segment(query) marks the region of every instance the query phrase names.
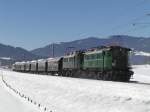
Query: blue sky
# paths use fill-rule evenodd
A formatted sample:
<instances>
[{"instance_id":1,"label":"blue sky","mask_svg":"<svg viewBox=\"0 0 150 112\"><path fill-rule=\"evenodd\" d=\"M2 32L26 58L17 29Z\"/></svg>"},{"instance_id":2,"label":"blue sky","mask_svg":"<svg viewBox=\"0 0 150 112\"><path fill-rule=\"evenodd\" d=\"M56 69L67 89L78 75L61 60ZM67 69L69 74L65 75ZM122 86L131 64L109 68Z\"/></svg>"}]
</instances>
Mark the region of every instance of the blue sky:
<instances>
[{"instance_id":1,"label":"blue sky","mask_svg":"<svg viewBox=\"0 0 150 112\"><path fill-rule=\"evenodd\" d=\"M150 13L150 0L0 0L0 43L21 47L25 48L29 50L47 45L47 44L55 42L69 41L93 36L101 38L106 38L111 35L120 34L130 35L135 36L141 36L150 37L150 24L137 24L134 26L131 24L136 23L150 23L150 16L146 16L146 14Z\"/></svg>"}]
</instances>

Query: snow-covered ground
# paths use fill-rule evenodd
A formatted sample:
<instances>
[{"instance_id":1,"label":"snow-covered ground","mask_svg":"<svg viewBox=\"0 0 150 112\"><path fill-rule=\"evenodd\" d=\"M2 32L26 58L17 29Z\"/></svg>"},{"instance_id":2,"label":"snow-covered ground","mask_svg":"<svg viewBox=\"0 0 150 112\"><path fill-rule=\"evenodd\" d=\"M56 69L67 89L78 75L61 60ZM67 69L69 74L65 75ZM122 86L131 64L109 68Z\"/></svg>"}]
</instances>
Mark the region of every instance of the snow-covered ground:
<instances>
[{"instance_id":1,"label":"snow-covered ground","mask_svg":"<svg viewBox=\"0 0 150 112\"><path fill-rule=\"evenodd\" d=\"M134 74L134 79L135 81L139 81L139 83L145 83L150 84L150 65L135 65L133 66Z\"/></svg>"},{"instance_id":2,"label":"snow-covered ground","mask_svg":"<svg viewBox=\"0 0 150 112\"><path fill-rule=\"evenodd\" d=\"M72 78L53 76L46 76L30 74L13 72L11 71L3 71L4 76L4 80L17 90L39 103L44 107L47 107L48 111L52 109L52 112L150 112L150 74L149 76L150 70L150 65L140 65L138 66L133 66L135 73L131 83L116 82L108 81L92 80L86 79Z\"/></svg>"},{"instance_id":3,"label":"snow-covered ground","mask_svg":"<svg viewBox=\"0 0 150 112\"><path fill-rule=\"evenodd\" d=\"M134 51L134 53L135 55L144 56L150 57L150 53L148 52L138 51Z\"/></svg>"},{"instance_id":4,"label":"snow-covered ground","mask_svg":"<svg viewBox=\"0 0 150 112\"><path fill-rule=\"evenodd\" d=\"M32 105L28 104L28 102L26 102L21 99L18 98L20 97L18 97L5 87L6 86L2 83L1 76L0 79L0 112L40 112L38 108L37 108Z\"/></svg>"}]
</instances>

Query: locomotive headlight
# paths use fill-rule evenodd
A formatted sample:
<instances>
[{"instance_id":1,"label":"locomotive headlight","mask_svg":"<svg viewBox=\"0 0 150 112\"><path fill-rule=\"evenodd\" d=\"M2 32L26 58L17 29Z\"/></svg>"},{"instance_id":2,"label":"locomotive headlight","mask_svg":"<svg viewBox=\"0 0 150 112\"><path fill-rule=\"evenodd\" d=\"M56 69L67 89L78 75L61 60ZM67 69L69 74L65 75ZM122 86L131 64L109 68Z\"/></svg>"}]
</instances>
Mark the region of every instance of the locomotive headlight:
<instances>
[{"instance_id":1,"label":"locomotive headlight","mask_svg":"<svg viewBox=\"0 0 150 112\"><path fill-rule=\"evenodd\" d=\"M113 68L115 65L114 61L112 64Z\"/></svg>"},{"instance_id":2,"label":"locomotive headlight","mask_svg":"<svg viewBox=\"0 0 150 112\"><path fill-rule=\"evenodd\" d=\"M112 63L113 68L115 65L116 67L116 63L115 59Z\"/></svg>"}]
</instances>

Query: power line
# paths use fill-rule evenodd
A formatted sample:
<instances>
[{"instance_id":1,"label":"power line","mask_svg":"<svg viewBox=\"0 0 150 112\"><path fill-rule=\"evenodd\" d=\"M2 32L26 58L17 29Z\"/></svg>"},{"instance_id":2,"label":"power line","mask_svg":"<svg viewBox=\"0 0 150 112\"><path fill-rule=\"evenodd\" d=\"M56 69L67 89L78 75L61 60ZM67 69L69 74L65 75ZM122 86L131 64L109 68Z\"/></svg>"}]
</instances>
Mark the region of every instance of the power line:
<instances>
[{"instance_id":1,"label":"power line","mask_svg":"<svg viewBox=\"0 0 150 112\"><path fill-rule=\"evenodd\" d=\"M139 25L149 25L150 23L133 23L132 25L134 26Z\"/></svg>"},{"instance_id":2,"label":"power line","mask_svg":"<svg viewBox=\"0 0 150 112\"><path fill-rule=\"evenodd\" d=\"M111 29L111 30L115 31L119 29L120 31L120 28L126 27L131 24L133 24L133 22L141 20L146 17L144 16L146 15L135 18L134 19L123 24L117 26Z\"/></svg>"},{"instance_id":3,"label":"power line","mask_svg":"<svg viewBox=\"0 0 150 112\"><path fill-rule=\"evenodd\" d=\"M145 0L144 0L140 2L140 4L144 4L148 2L149 1L150 1L150 0Z\"/></svg>"},{"instance_id":4,"label":"power line","mask_svg":"<svg viewBox=\"0 0 150 112\"><path fill-rule=\"evenodd\" d=\"M150 27L150 25L142 25L144 26L136 27L131 27L133 28L122 33L128 33L137 31L142 29L143 30Z\"/></svg>"},{"instance_id":5,"label":"power line","mask_svg":"<svg viewBox=\"0 0 150 112\"><path fill-rule=\"evenodd\" d=\"M113 28L113 31L119 29L120 30L121 28L124 28L124 27L132 27L132 29L130 29L126 31L123 31L122 33L128 33L132 31L136 31L143 28L144 29L150 26L149 26L146 25L150 25L150 22L137 22L142 20L147 17L150 16L150 13L148 13L142 16L138 17L126 23L127 24L121 25L114 28ZM135 27L137 26L140 25L140 27ZM143 25L145 25L144 27ZM141 26L142 25L142 26ZM134 28L133 28L134 27Z\"/></svg>"},{"instance_id":6,"label":"power line","mask_svg":"<svg viewBox=\"0 0 150 112\"><path fill-rule=\"evenodd\" d=\"M128 31L128 32L132 31L136 31L140 29L144 29L150 27L150 22L134 22L136 23L132 23L132 26L136 28L133 29ZM146 16L150 16L150 14L146 14ZM135 27L138 26L140 27ZM142 26L141 27L141 25L142 25Z\"/></svg>"},{"instance_id":7,"label":"power line","mask_svg":"<svg viewBox=\"0 0 150 112\"><path fill-rule=\"evenodd\" d=\"M150 13L143 15L139 17L133 19L127 22L125 22L125 23L114 27L109 30L112 32L113 32L121 29L127 27L132 24L136 22L140 21L144 19L148 16L150 16ZM143 4L144 4L148 1L150 1L150 0L142 0L140 1L142 2L135 4L134 9L140 8L138 7ZM133 10L132 9L132 11L133 11Z\"/></svg>"}]
</instances>

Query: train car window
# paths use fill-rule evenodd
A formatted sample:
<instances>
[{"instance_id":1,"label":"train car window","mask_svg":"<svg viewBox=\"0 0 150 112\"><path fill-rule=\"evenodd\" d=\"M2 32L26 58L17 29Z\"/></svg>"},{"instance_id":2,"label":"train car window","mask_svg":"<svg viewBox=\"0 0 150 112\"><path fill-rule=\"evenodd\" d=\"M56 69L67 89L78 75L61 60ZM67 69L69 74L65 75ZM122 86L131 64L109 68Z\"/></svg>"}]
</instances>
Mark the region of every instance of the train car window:
<instances>
[{"instance_id":1,"label":"train car window","mask_svg":"<svg viewBox=\"0 0 150 112\"><path fill-rule=\"evenodd\" d=\"M89 56L87 54L86 58L87 56L87 60L89 60Z\"/></svg>"},{"instance_id":2,"label":"train car window","mask_svg":"<svg viewBox=\"0 0 150 112\"><path fill-rule=\"evenodd\" d=\"M84 56L85 60L87 60L87 55Z\"/></svg>"},{"instance_id":3,"label":"train car window","mask_svg":"<svg viewBox=\"0 0 150 112\"><path fill-rule=\"evenodd\" d=\"M107 56L111 56L111 53L109 52L108 51Z\"/></svg>"},{"instance_id":4,"label":"train car window","mask_svg":"<svg viewBox=\"0 0 150 112\"><path fill-rule=\"evenodd\" d=\"M96 56L92 54L91 57L91 59L94 59L95 57Z\"/></svg>"},{"instance_id":5,"label":"train car window","mask_svg":"<svg viewBox=\"0 0 150 112\"><path fill-rule=\"evenodd\" d=\"M101 56L100 52L98 55L97 53L97 55L98 60Z\"/></svg>"},{"instance_id":6,"label":"train car window","mask_svg":"<svg viewBox=\"0 0 150 112\"><path fill-rule=\"evenodd\" d=\"M90 58L89 54L88 56L87 54L87 60L91 59Z\"/></svg>"},{"instance_id":7,"label":"train car window","mask_svg":"<svg viewBox=\"0 0 150 112\"><path fill-rule=\"evenodd\" d=\"M104 56L106 54L104 50L103 53Z\"/></svg>"},{"instance_id":8,"label":"train car window","mask_svg":"<svg viewBox=\"0 0 150 112\"><path fill-rule=\"evenodd\" d=\"M71 62L71 58L68 58L68 62Z\"/></svg>"},{"instance_id":9,"label":"train car window","mask_svg":"<svg viewBox=\"0 0 150 112\"><path fill-rule=\"evenodd\" d=\"M72 62L73 62L73 57L69 58L69 61Z\"/></svg>"},{"instance_id":10,"label":"train car window","mask_svg":"<svg viewBox=\"0 0 150 112\"><path fill-rule=\"evenodd\" d=\"M64 58L64 62L68 62L68 58Z\"/></svg>"},{"instance_id":11,"label":"train car window","mask_svg":"<svg viewBox=\"0 0 150 112\"><path fill-rule=\"evenodd\" d=\"M91 59L91 55L88 55L88 60L90 60Z\"/></svg>"},{"instance_id":12,"label":"train car window","mask_svg":"<svg viewBox=\"0 0 150 112\"><path fill-rule=\"evenodd\" d=\"M87 54L87 60L91 59L90 58L89 54L88 56Z\"/></svg>"},{"instance_id":13,"label":"train car window","mask_svg":"<svg viewBox=\"0 0 150 112\"><path fill-rule=\"evenodd\" d=\"M97 55L95 54L93 54L93 59L96 59Z\"/></svg>"},{"instance_id":14,"label":"train car window","mask_svg":"<svg viewBox=\"0 0 150 112\"><path fill-rule=\"evenodd\" d=\"M69 61L73 62L71 61L73 61L72 56Z\"/></svg>"},{"instance_id":15,"label":"train car window","mask_svg":"<svg viewBox=\"0 0 150 112\"><path fill-rule=\"evenodd\" d=\"M74 61L74 59L76 58L72 57L72 61Z\"/></svg>"}]
</instances>

